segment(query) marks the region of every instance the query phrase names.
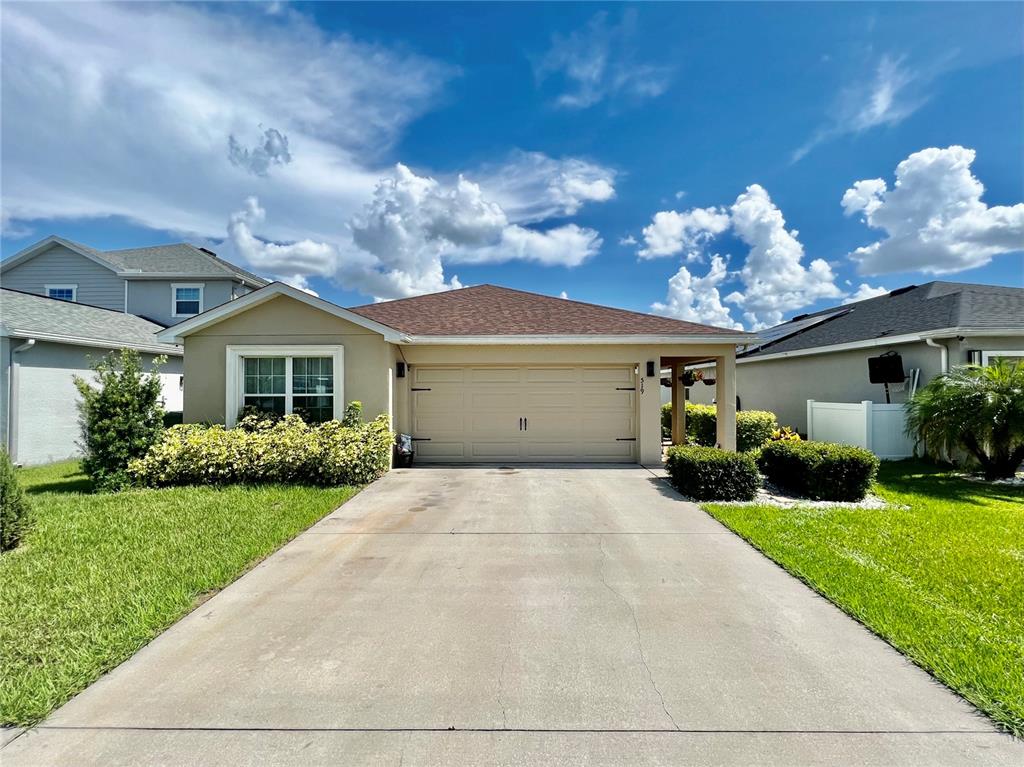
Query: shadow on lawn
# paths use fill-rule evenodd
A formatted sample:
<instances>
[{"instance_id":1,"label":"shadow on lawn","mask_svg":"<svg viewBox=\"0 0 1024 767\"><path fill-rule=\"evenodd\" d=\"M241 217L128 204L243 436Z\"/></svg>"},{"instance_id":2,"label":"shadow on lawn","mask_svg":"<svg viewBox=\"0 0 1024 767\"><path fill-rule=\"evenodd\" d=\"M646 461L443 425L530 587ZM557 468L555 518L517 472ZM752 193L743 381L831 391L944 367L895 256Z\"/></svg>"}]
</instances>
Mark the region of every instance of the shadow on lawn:
<instances>
[{"instance_id":1,"label":"shadow on lawn","mask_svg":"<svg viewBox=\"0 0 1024 767\"><path fill-rule=\"evenodd\" d=\"M950 467L916 459L882 463L877 482L884 487L899 492L965 504L982 505L987 501L1024 502L1024 490L1007 486L970 481L952 475Z\"/></svg>"}]
</instances>

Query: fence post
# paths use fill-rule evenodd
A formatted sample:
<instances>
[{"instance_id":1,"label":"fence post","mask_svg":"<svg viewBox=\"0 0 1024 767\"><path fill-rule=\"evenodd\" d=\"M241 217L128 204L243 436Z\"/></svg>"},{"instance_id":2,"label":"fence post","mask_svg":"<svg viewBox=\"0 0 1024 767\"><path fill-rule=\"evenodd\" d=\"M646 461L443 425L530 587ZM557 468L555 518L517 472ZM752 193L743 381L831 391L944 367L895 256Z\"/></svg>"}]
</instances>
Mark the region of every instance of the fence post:
<instances>
[{"instance_id":1,"label":"fence post","mask_svg":"<svg viewBox=\"0 0 1024 767\"><path fill-rule=\"evenodd\" d=\"M866 449L873 452L873 402L866 400L861 402L864 412L864 417L865 439L864 444Z\"/></svg>"},{"instance_id":2,"label":"fence post","mask_svg":"<svg viewBox=\"0 0 1024 767\"><path fill-rule=\"evenodd\" d=\"M814 400L810 399L807 402L807 434L808 440L814 440L813 431L813 426Z\"/></svg>"}]
</instances>

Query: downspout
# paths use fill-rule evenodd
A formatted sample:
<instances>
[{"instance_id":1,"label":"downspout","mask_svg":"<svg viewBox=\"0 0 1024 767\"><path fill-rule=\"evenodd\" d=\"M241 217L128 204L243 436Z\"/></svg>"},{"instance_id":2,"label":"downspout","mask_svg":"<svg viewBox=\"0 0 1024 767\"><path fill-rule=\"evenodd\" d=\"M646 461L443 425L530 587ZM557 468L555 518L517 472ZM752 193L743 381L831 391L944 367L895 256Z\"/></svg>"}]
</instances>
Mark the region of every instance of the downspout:
<instances>
[{"instance_id":1,"label":"downspout","mask_svg":"<svg viewBox=\"0 0 1024 767\"><path fill-rule=\"evenodd\" d=\"M20 366L15 360L15 354L30 350L36 343L36 339L28 339L23 343L11 349L10 354L8 403L7 422L8 427L7 444L8 454L11 461L17 465L19 411L18 407L19 391L19 370Z\"/></svg>"},{"instance_id":2,"label":"downspout","mask_svg":"<svg viewBox=\"0 0 1024 767\"><path fill-rule=\"evenodd\" d=\"M927 337L923 339L927 345L940 350L940 372L944 374L949 371L948 358L948 348L945 344L937 343L934 338Z\"/></svg>"}]
</instances>

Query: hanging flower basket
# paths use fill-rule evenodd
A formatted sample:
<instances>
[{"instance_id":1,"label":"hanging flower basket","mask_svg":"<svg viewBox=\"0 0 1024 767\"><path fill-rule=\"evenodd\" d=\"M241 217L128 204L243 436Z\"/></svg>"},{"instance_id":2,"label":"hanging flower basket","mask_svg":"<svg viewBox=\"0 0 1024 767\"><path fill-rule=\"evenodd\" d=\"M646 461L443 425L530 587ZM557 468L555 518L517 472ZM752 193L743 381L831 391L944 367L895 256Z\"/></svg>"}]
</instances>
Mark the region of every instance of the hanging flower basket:
<instances>
[{"instance_id":1,"label":"hanging flower basket","mask_svg":"<svg viewBox=\"0 0 1024 767\"><path fill-rule=\"evenodd\" d=\"M716 379L714 378L703 378L702 381L706 386L714 386L716 383Z\"/></svg>"},{"instance_id":2,"label":"hanging flower basket","mask_svg":"<svg viewBox=\"0 0 1024 767\"><path fill-rule=\"evenodd\" d=\"M703 380L703 373L699 370L694 371L692 370L686 370L681 376L681 381L684 387L691 387L698 381Z\"/></svg>"}]
</instances>

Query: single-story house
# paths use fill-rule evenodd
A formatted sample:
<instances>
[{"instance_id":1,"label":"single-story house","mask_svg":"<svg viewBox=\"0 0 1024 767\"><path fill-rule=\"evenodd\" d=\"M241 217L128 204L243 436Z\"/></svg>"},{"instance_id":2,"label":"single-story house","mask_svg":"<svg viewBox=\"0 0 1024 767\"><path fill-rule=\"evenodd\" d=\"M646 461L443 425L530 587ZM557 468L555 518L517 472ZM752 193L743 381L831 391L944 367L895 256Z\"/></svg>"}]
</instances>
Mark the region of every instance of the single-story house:
<instances>
[{"instance_id":1,"label":"single-story house","mask_svg":"<svg viewBox=\"0 0 1024 767\"><path fill-rule=\"evenodd\" d=\"M274 283L159 332L158 340L185 346L185 422L211 421L233 425L245 405L285 414L300 409L317 418L340 417L347 401L361 400L366 416L387 413L395 431L412 434L418 462L661 462L660 413L660 371L664 365L679 369L690 360L714 358L723 371L717 386L724 401L733 401L735 345L751 342L754 336L742 332L487 285L355 307L348 309L280 283ZM722 419L718 443L735 450L735 419Z\"/></svg>"},{"instance_id":2,"label":"single-story house","mask_svg":"<svg viewBox=\"0 0 1024 767\"><path fill-rule=\"evenodd\" d=\"M807 433L807 400L845 403L886 402L898 403L906 402L915 387L920 387L952 366L970 363L985 364L997 357L1024 359L1024 292L1022 288L938 281L901 288L881 296L794 317L787 322L758 333L762 340L741 350L737 356L737 395L741 409L765 409L776 413L780 423ZM890 365L898 354L897 380L887 386L870 381L868 360L885 355ZM711 404L716 398L716 388L697 383L688 389L690 402ZM695 366L708 378L715 378L715 364L710 362Z\"/></svg>"},{"instance_id":3,"label":"single-story house","mask_svg":"<svg viewBox=\"0 0 1024 767\"><path fill-rule=\"evenodd\" d=\"M75 375L88 378L91 374L90 363L114 350L129 348L138 350L147 368L156 356L167 355L167 362L161 372L166 410L181 410L183 383L182 348L158 341L154 334L164 326L124 312L12 290L0 287L0 435L14 462L23 465L41 464L73 457L81 453L77 444L80 436L78 407L79 395L73 381Z\"/></svg>"}]
</instances>

